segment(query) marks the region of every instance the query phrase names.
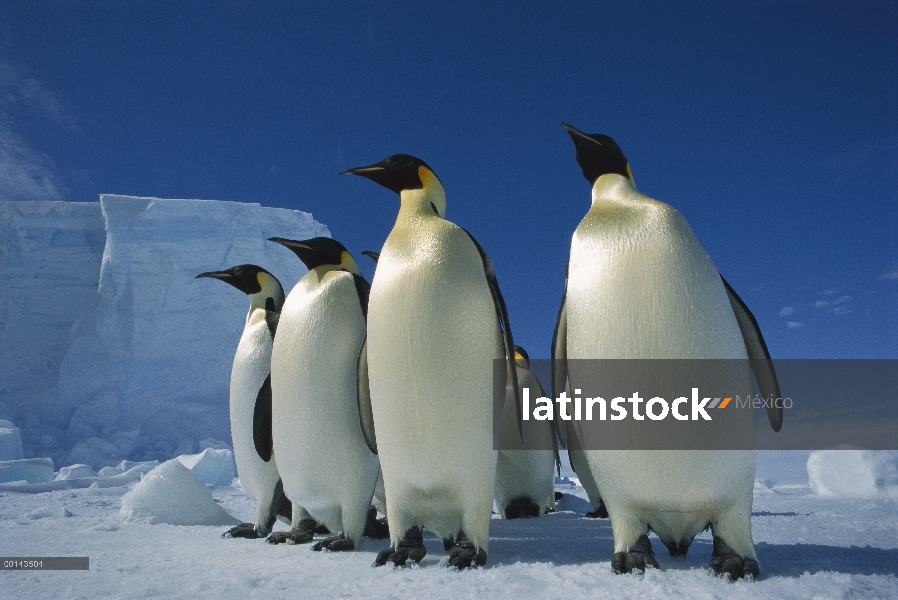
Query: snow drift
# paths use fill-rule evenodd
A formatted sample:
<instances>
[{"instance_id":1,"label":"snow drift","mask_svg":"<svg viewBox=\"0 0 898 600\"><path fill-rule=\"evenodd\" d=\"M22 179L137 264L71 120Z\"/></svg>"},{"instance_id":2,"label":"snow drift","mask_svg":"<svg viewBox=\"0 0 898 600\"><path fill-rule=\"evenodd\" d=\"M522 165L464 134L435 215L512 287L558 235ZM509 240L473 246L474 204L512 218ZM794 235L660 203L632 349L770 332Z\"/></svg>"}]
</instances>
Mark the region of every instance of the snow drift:
<instances>
[{"instance_id":1,"label":"snow drift","mask_svg":"<svg viewBox=\"0 0 898 600\"><path fill-rule=\"evenodd\" d=\"M230 367L247 308L246 299L234 289L206 280L193 280L197 273L254 262L274 273L288 290L306 270L290 252L265 240L273 235L299 239L330 234L307 213L234 202L143 198L103 195L98 203L37 202L0 202L0 340L0 417L18 426L25 457L50 456L57 465L84 464L96 469L117 464L124 458L134 461L160 460L197 451L197 441L210 437L213 447L230 440L227 403ZM0 444L16 446L15 434L0 431Z\"/></svg>"},{"instance_id":2,"label":"snow drift","mask_svg":"<svg viewBox=\"0 0 898 600\"><path fill-rule=\"evenodd\" d=\"M153 469L129 492L122 497L120 513L129 519L145 521L151 524L165 523L175 525L230 525L239 523L215 502L211 493L195 474L174 458Z\"/></svg>"},{"instance_id":3,"label":"snow drift","mask_svg":"<svg viewBox=\"0 0 898 600\"><path fill-rule=\"evenodd\" d=\"M889 497L898 498L898 454L886 451L851 450L824 450L811 453L807 462L809 484L814 493L822 496L838 498L872 498Z\"/></svg>"}]
</instances>

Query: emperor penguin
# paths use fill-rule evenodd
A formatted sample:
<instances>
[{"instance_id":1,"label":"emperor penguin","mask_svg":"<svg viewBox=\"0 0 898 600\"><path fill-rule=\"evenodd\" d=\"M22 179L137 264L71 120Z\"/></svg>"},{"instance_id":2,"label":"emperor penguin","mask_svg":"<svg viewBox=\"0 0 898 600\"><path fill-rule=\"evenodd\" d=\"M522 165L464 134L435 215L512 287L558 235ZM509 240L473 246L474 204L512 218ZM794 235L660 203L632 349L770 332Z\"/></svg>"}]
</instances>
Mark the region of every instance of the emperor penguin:
<instances>
[{"instance_id":1,"label":"emperor penguin","mask_svg":"<svg viewBox=\"0 0 898 600\"><path fill-rule=\"evenodd\" d=\"M370 403L384 483L392 546L378 554L374 564L420 562L427 552L421 541L421 527L426 527L442 538L449 555L448 565L460 568L483 565L487 558L497 451L494 442L494 421L498 424L505 395L505 368L494 378L494 361L509 361L513 387L518 388L513 363L513 341L505 304L490 260L478 242L464 229L445 219L446 198L442 182L422 159L398 153L375 164L342 172L365 177L398 194L400 206L396 221L380 253L370 293L366 353Z\"/></svg>"},{"instance_id":2,"label":"emperor penguin","mask_svg":"<svg viewBox=\"0 0 898 600\"><path fill-rule=\"evenodd\" d=\"M269 238L294 252L309 270L290 292L282 309L278 334L272 350L272 407L274 444L278 452L285 493L316 521L339 535L316 542L312 550L351 550L363 535L378 474L378 458L369 448L363 435L358 406L358 359L365 336L369 285L361 275L357 262L341 243L330 238L319 237L301 241ZM310 528L294 521L291 542L300 543L313 541Z\"/></svg>"},{"instance_id":3,"label":"emperor penguin","mask_svg":"<svg viewBox=\"0 0 898 600\"><path fill-rule=\"evenodd\" d=\"M722 383L736 390L752 390L752 371L763 395L779 396L779 388L767 348L753 315L721 276L681 214L670 206L637 192L628 161L612 137L585 133L563 123L575 144L577 161L592 188L592 206L573 233L565 287L553 342L553 394L557 397L572 381L569 359L740 359ZM710 570L734 578L759 575L751 531L751 512L755 463L755 450L595 450L585 445L577 450L577 472L587 470L610 515L615 544L612 568L616 573L657 567L647 533L654 530L673 555L685 553L695 535L710 527L714 536ZM725 424L754 434L753 410L739 410L706 424L711 432ZM631 419L615 422L616 432L633 441L648 440L647 422ZM768 408L768 417L775 432L782 426L782 408ZM681 424L671 419L662 424L674 433Z\"/></svg>"},{"instance_id":4,"label":"emperor penguin","mask_svg":"<svg viewBox=\"0 0 898 600\"><path fill-rule=\"evenodd\" d=\"M243 490L257 503L255 523L243 523L225 532L224 537L264 538L271 530L277 517L289 523L292 515L292 508L284 493L272 447L271 420L271 388L270 365L271 353L281 309L284 303L284 294L281 284L271 273L256 265L244 264L222 271L200 273L197 278L218 278L248 295L250 303L243 332L235 354L230 381L230 416L232 440L237 471Z\"/></svg>"},{"instance_id":5,"label":"emperor penguin","mask_svg":"<svg viewBox=\"0 0 898 600\"><path fill-rule=\"evenodd\" d=\"M553 421L529 419L523 423L523 439L519 437L516 404L522 403L522 399L512 397L512 387L508 384L501 425L495 484L495 501L503 518L510 519L530 516L535 517L545 514L547 507L554 507L554 471L557 464L556 434ZM514 352L518 381L522 395L526 389L532 406L535 399L546 395L534 374L529 369L529 356L523 348L515 345Z\"/></svg>"}]
</instances>

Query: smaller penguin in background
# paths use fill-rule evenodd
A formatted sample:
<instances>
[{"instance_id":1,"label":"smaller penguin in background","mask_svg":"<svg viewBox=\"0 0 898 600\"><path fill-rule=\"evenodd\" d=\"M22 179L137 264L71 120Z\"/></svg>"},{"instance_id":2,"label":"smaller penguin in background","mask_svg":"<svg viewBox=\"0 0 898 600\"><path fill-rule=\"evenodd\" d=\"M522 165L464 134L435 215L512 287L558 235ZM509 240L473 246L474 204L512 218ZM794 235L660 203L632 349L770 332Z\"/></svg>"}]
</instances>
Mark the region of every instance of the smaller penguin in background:
<instances>
[{"instance_id":1,"label":"smaller penguin in background","mask_svg":"<svg viewBox=\"0 0 898 600\"><path fill-rule=\"evenodd\" d=\"M517 409L523 399L514 397L513 389L508 384L501 424L495 486L495 500L504 519L511 519L530 516L536 517L546 513L547 505L554 508L554 470L557 464L556 434L553 421L541 421L530 419L523 422L523 440L519 434ZM528 388L531 405L536 398L544 397L545 393L538 380L529 370L529 356L522 347L514 345L515 366L521 392Z\"/></svg>"},{"instance_id":2,"label":"smaller penguin in background","mask_svg":"<svg viewBox=\"0 0 898 600\"><path fill-rule=\"evenodd\" d=\"M257 503L255 523L243 523L225 532L223 537L259 538L268 535L277 517L289 524L292 514L292 507L285 495L273 451L271 427L271 391L270 364L271 352L279 317L285 298L281 283L266 270L256 265L244 264L222 271L201 273L195 278L212 278L220 280L247 294L250 304L243 332L235 354L230 381L230 413L231 431L236 465L242 488Z\"/></svg>"},{"instance_id":3,"label":"smaller penguin in background","mask_svg":"<svg viewBox=\"0 0 898 600\"><path fill-rule=\"evenodd\" d=\"M295 253L309 270L291 291L283 307L278 336L272 351L273 435L281 467L285 491L294 503L338 535L317 542L312 550L351 550L362 536L371 517L370 507L379 471L379 460L363 433L358 401L360 355L365 340L369 285L362 276L355 260L342 244L330 238L319 237L301 241L270 238ZM295 520L290 540L296 543L312 542L311 531Z\"/></svg>"}]
</instances>

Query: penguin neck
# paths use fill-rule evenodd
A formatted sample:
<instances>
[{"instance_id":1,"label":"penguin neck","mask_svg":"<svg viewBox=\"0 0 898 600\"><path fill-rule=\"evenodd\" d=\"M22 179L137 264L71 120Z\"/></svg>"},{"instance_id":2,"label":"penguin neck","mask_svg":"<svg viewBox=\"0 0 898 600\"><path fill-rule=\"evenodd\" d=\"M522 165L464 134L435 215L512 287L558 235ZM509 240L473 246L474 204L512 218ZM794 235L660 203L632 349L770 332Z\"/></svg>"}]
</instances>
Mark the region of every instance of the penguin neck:
<instances>
[{"instance_id":1,"label":"penguin neck","mask_svg":"<svg viewBox=\"0 0 898 600\"><path fill-rule=\"evenodd\" d=\"M439 181L434 178L429 184L421 189L409 189L400 191L400 208L397 220L422 217L434 217L445 218L446 200L445 193Z\"/></svg>"},{"instance_id":2,"label":"penguin neck","mask_svg":"<svg viewBox=\"0 0 898 600\"><path fill-rule=\"evenodd\" d=\"M357 275L361 275L360 269L354 259L350 256L339 265L330 264L317 266L309 270L305 277L312 277L316 283L320 283L328 273L340 271L345 271Z\"/></svg>"},{"instance_id":3,"label":"penguin neck","mask_svg":"<svg viewBox=\"0 0 898 600\"><path fill-rule=\"evenodd\" d=\"M632 180L621 175L612 173L603 175L597 178L592 189L592 207L611 201L617 202L624 198L631 197L636 190L635 186Z\"/></svg>"},{"instance_id":4,"label":"penguin neck","mask_svg":"<svg viewBox=\"0 0 898 600\"><path fill-rule=\"evenodd\" d=\"M285 298L282 290L264 290L257 293L248 295L250 302L250 313L257 310L269 311L279 313L284 303Z\"/></svg>"}]
</instances>

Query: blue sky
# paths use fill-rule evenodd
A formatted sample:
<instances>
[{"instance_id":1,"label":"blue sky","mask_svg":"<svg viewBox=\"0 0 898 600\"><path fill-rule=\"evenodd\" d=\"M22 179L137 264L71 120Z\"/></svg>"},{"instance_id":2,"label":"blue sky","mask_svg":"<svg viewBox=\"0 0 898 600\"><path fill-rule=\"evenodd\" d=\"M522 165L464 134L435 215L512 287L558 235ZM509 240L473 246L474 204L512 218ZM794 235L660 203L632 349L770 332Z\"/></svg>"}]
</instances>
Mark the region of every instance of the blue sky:
<instances>
[{"instance_id":1,"label":"blue sky","mask_svg":"<svg viewBox=\"0 0 898 600\"><path fill-rule=\"evenodd\" d=\"M96 200L99 193L245 201L309 211L355 254L381 248L399 204L394 194L363 180L336 176L343 169L372 163L394 152L414 154L432 165L447 189L447 217L475 234L494 260L517 340L535 357L548 356L571 234L589 206L590 191L575 162L573 145L558 122L615 137L629 159L638 189L682 211L717 266L757 316L774 357L898 357L898 8L894 2L841 2L505 3L352 3L238 2L196 3L55 2L4 0L0 11L0 199ZM374 266L359 258L369 277Z\"/></svg>"}]
</instances>

